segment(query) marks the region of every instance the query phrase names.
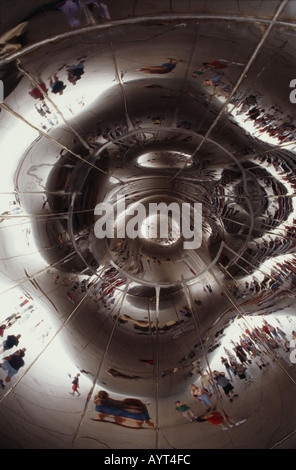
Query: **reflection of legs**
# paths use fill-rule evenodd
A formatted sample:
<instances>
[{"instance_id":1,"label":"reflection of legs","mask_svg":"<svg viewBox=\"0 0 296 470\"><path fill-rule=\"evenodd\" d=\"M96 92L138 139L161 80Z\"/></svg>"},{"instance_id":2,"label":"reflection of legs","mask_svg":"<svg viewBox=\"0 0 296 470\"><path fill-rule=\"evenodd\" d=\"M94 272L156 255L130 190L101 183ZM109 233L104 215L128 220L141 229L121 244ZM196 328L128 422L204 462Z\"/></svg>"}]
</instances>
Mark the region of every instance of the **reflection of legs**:
<instances>
[{"instance_id":1,"label":"reflection of legs","mask_svg":"<svg viewBox=\"0 0 296 470\"><path fill-rule=\"evenodd\" d=\"M238 394L236 394L235 395L234 390L230 390L227 394L226 392L226 395L231 402L232 402L234 397L238 397Z\"/></svg>"},{"instance_id":2,"label":"reflection of legs","mask_svg":"<svg viewBox=\"0 0 296 470\"><path fill-rule=\"evenodd\" d=\"M5 382L8 384L11 380L11 379L17 372L17 370L13 369L7 361L4 361L4 362L0 364L0 368L7 371L8 373L7 377L5 378ZM0 386L1 386L3 390L5 387L4 381L1 378L0 382Z\"/></svg>"},{"instance_id":3,"label":"reflection of legs","mask_svg":"<svg viewBox=\"0 0 296 470\"><path fill-rule=\"evenodd\" d=\"M55 73L53 78L53 80L51 76L50 79L50 86L52 86L57 80L58 82L58 77Z\"/></svg>"},{"instance_id":4,"label":"reflection of legs","mask_svg":"<svg viewBox=\"0 0 296 470\"><path fill-rule=\"evenodd\" d=\"M155 429L154 424L149 420L147 420L145 421L148 426L152 429L154 430Z\"/></svg>"},{"instance_id":5,"label":"reflection of legs","mask_svg":"<svg viewBox=\"0 0 296 470\"><path fill-rule=\"evenodd\" d=\"M98 418L92 418L92 420L100 421L104 421L104 419L106 416L106 414L98 412Z\"/></svg>"},{"instance_id":6,"label":"reflection of legs","mask_svg":"<svg viewBox=\"0 0 296 470\"><path fill-rule=\"evenodd\" d=\"M183 411L182 415L192 422L195 418L196 420L196 417L192 411L190 410L188 410L184 412Z\"/></svg>"},{"instance_id":7,"label":"reflection of legs","mask_svg":"<svg viewBox=\"0 0 296 470\"><path fill-rule=\"evenodd\" d=\"M207 410L209 410L213 408L213 404L210 399L209 399L207 395L204 394L199 401L200 401Z\"/></svg>"}]
</instances>

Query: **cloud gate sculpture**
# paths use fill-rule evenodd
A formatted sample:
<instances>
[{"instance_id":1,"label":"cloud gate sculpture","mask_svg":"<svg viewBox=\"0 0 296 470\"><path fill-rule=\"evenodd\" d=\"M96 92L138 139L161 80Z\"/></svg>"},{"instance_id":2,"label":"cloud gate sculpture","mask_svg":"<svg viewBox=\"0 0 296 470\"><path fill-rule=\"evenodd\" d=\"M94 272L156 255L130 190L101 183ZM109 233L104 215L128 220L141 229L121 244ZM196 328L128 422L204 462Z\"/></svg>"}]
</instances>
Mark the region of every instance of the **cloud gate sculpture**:
<instances>
[{"instance_id":1,"label":"cloud gate sculpture","mask_svg":"<svg viewBox=\"0 0 296 470\"><path fill-rule=\"evenodd\" d=\"M244 1L228 0L91 1L1 0L0 76L2 97L0 107L1 196L0 200L1 272L0 443L1 449L276 449L295 448L296 323L295 314L296 267L294 198L296 186L295 56L296 4L291 0ZM152 206L165 211L147 212ZM167 233L159 230L167 221ZM189 243L199 233L198 243Z\"/></svg>"}]
</instances>

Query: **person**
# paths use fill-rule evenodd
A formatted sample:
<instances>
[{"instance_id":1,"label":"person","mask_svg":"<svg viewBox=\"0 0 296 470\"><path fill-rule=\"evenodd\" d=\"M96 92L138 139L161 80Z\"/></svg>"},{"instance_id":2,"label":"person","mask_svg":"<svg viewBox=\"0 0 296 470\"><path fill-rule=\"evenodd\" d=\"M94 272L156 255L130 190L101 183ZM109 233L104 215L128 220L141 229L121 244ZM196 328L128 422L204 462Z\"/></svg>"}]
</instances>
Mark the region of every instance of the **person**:
<instances>
[{"instance_id":1,"label":"person","mask_svg":"<svg viewBox=\"0 0 296 470\"><path fill-rule=\"evenodd\" d=\"M203 372L201 374L200 381L202 386L206 391L210 396L211 394L211 389L213 389L214 388L209 379L207 375Z\"/></svg>"},{"instance_id":2,"label":"person","mask_svg":"<svg viewBox=\"0 0 296 470\"><path fill-rule=\"evenodd\" d=\"M254 381L253 377L247 372L246 367L242 364L240 364L236 363L235 368L235 370L239 378L249 384Z\"/></svg>"},{"instance_id":3,"label":"person","mask_svg":"<svg viewBox=\"0 0 296 470\"><path fill-rule=\"evenodd\" d=\"M175 403L176 407L175 408L178 414L182 415L183 416L189 420L191 422L192 422L196 419L197 419L196 415L195 415L187 404L183 403L181 403L178 399Z\"/></svg>"},{"instance_id":4,"label":"person","mask_svg":"<svg viewBox=\"0 0 296 470\"><path fill-rule=\"evenodd\" d=\"M78 389L79 387L79 378L80 374L78 373L74 378L72 382L72 392L69 392L70 394L75 395L75 391L80 397L80 393Z\"/></svg>"},{"instance_id":5,"label":"person","mask_svg":"<svg viewBox=\"0 0 296 470\"><path fill-rule=\"evenodd\" d=\"M75 304L74 300L71 294L72 293L67 292L67 296L69 300L70 301L74 304Z\"/></svg>"},{"instance_id":6,"label":"person","mask_svg":"<svg viewBox=\"0 0 296 470\"><path fill-rule=\"evenodd\" d=\"M286 341L287 340L286 333L279 327L276 328L278 334L281 336L284 341Z\"/></svg>"},{"instance_id":7,"label":"person","mask_svg":"<svg viewBox=\"0 0 296 470\"><path fill-rule=\"evenodd\" d=\"M203 404L203 406L205 406L207 410L211 410L214 409L214 406L209 397L206 391L203 387L197 387L196 385L192 384L191 387L191 394L193 397L194 398Z\"/></svg>"},{"instance_id":8,"label":"person","mask_svg":"<svg viewBox=\"0 0 296 470\"><path fill-rule=\"evenodd\" d=\"M228 67L230 65L235 65L242 66L245 64L232 62L225 60L221 59L219 60L213 60L210 62L204 62L202 63L203 67L198 69L194 71L192 75L194 78L198 75L200 75L210 70L215 70L224 69Z\"/></svg>"},{"instance_id":9,"label":"person","mask_svg":"<svg viewBox=\"0 0 296 470\"><path fill-rule=\"evenodd\" d=\"M31 88L29 92L30 96L37 100L43 101L44 100L44 96L39 88L40 88L43 90L44 94L47 94L48 92L47 86L46 85L44 81L42 80L41 75L38 75L38 83L39 89L37 86Z\"/></svg>"},{"instance_id":10,"label":"person","mask_svg":"<svg viewBox=\"0 0 296 470\"><path fill-rule=\"evenodd\" d=\"M105 421L105 418L111 418L116 424L137 429L142 429L144 422L148 425L150 429L155 429L153 422L152 422L145 404L139 400L134 398L128 398L121 400L112 399L106 391L100 390L96 395L93 402L95 405L95 410L98 414L98 418L91 418L95 421Z\"/></svg>"},{"instance_id":11,"label":"person","mask_svg":"<svg viewBox=\"0 0 296 470\"><path fill-rule=\"evenodd\" d=\"M221 426L223 430L227 430L229 428L224 426L226 425L224 424L228 424L229 427L233 427L231 426L235 425L237 426L247 421L245 419L236 422L223 411L223 416L219 411L215 410L204 415L197 417L197 422L208 422L214 425L221 425Z\"/></svg>"},{"instance_id":12,"label":"person","mask_svg":"<svg viewBox=\"0 0 296 470\"><path fill-rule=\"evenodd\" d=\"M85 73L84 70L84 66L85 58L81 58L78 64L76 65L71 65L66 67L66 69L68 81L74 85L76 85L77 81L81 79L81 76Z\"/></svg>"},{"instance_id":13,"label":"person","mask_svg":"<svg viewBox=\"0 0 296 470\"><path fill-rule=\"evenodd\" d=\"M233 348L237 357L242 364L246 364L248 363L247 356L244 351L242 347L238 344L234 347L236 348Z\"/></svg>"},{"instance_id":14,"label":"person","mask_svg":"<svg viewBox=\"0 0 296 470\"><path fill-rule=\"evenodd\" d=\"M24 358L26 350L26 348L22 348L17 351L9 356L8 356L4 358L4 362L0 364L0 368L1 368L9 373L5 379L6 384L10 382L12 377L19 371L19 369L25 365ZM3 380L1 379L0 381L0 385L4 390L6 385L5 385Z\"/></svg>"},{"instance_id":15,"label":"person","mask_svg":"<svg viewBox=\"0 0 296 470\"><path fill-rule=\"evenodd\" d=\"M3 337L4 331L7 327L8 326L4 324L0 326L0 337Z\"/></svg>"},{"instance_id":16,"label":"person","mask_svg":"<svg viewBox=\"0 0 296 470\"><path fill-rule=\"evenodd\" d=\"M234 372L231 366L226 358L222 357L221 358L221 362L225 367L228 374L230 380L232 380L232 378L235 378ZM233 372L233 377L232 375Z\"/></svg>"},{"instance_id":17,"label":"person","mask_svg":"<svg viewBox=\"0 0 296 470\"><path fill-rule=\"evenodd\" d=\"M154 66L145 66L135 70L142 72L154 74L165 74L170 72L175 69L176 65L180 60L175 60L171 58L168 59L169 62L163 63L162 65Z\"/></svg>"},{"instance_id":18,"label":"person","mask_svg":"<svg viewBox=\"0 0 296 470\"><path fill-rule=\"evenodd\" d=\"M264 320L263 319L262 331L268 335L268 336L272 338L272 336L268 323Z\"/></svg>"},{"instance_id":19,"label":"person","mask_svg":"<svg viewBox=\"0 0 296 470\"><path fill-rule=\"evenodd\" d=\"M52 93L62 95L63 93L63 91L66 87L66 85L64 85L63 81L59 80L57 75L55 74L53 78L50 78L50 85Z\"/></svg>"},{"instance_id":20,"label":"person","mask_svg":"<svg viewBox=\"0 0 296 470\"><path fill-rule=\"evenodd\" d=\"M21 335L21 334L16 335L18 336L12 335L7 336L6 340L4 341L3 342L3 348L1 352L1 353L8 350L13 348L14 346L18 346Z\"/></svg>"},{"instance_id":21,"label":"person","mask_svg":"<svg viewBox=\"0 0 296 470\"><path fill-rule=\"evenodd\" d=\"M222 372L214 371L214 378L217 384L218 385L222 387L226 396L228 397L231 402L233 401L233 397L239 397L237 396L239 395L234 393L234 388L228 379L226 378L224 373Z\"/></svg>"},{"instance_id":22,"label":"person","mask_svg":"<svg viewBox=\"0 0 296 470\"><path fill-rule=\"evenodd\" d=\"M254 361L259 368L261 371L263 367L266 367L266 365L261 356L261 352L257 349L255 349L253 353L253 355Z\"/></svg>"}]
</instances>

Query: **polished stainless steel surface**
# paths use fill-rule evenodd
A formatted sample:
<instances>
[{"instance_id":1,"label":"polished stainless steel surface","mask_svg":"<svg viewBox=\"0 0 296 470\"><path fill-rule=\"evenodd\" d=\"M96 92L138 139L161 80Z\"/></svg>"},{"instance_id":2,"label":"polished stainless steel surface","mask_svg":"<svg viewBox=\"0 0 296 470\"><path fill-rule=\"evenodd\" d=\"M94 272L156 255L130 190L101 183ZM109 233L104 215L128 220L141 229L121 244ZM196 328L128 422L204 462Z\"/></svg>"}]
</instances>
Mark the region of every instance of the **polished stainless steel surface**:
<instances>
[{"instance_id":1,"label":"polished stainless steel surface","mask_svg":"<svg viewBox=\"0 0 296 470\"><path fill-rule=\"evenodd\" d=\"M1 352L0 387L0 448L81 449L294 448L296 363L294 352L296 262L295 251L295 99L296 5L294 1L265 0L145 1L0 1L0 74L5 96L0 106L0 151L2 160L0 209L1 259L0 287L4 346L8 336L21 335L13 348ZM160 220L148 214L149 204L160 203L202 204L202 240L198 247L187 249L178 227L166 237L151 238L149 228ZM221 357L247 367L246 376L235 375L231 382L238 397L227 396L221 386L208 388L211 402L221 414L242 422L239 427L224 421L223 427L207 422L190 422L176 411L176 400L188 403L196 416L205 415L205 405L191 394L191 384L201 385L205 373L215 385L215 370L227 373ZM97 205L103 203L115 208L112 227L127 227L131 216L127 209L140 203L148 212L140 228L142 237L101 239L96 235ZM7 380L7 356L25 347L24 364ZM79 394L72 390L72 380L79 373ZM239 343L245 349L246 361L236 348Z\"/></svg>"}]
</instances>

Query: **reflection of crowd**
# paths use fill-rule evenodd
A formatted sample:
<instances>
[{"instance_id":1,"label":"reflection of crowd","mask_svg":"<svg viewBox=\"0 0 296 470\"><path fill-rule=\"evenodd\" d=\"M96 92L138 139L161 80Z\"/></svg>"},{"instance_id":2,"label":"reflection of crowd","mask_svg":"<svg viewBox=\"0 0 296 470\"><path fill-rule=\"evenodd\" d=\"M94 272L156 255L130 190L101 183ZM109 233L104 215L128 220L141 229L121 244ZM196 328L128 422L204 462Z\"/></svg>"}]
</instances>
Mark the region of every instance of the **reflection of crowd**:
<instances>
[{"instance_id":1,"label":"reflection of crowd","mask_svg":"<svg viewBox=\"0 0 296 470\"><path fill-rule=\"evenodd\" d=\"M277 293L278 295L282 292L289 292L296 284L296 257L291 254L288 259L284 259L279 262L275 262L269 270L269 273L266 273L260 281L255 275L251 276L243 283L236 282L235 284L229 284L227 287L234 297L238 299L243 299L250 296L259 295L269 290L272 293ZM271 246L270 250L275 250Z\"/></svg>"},{"instance_id":2,"label":"reflection of crowd","mask_svg":"<svg viewBox=\"0 0 296 470\"><path fill-rule=\"evenodd\" d=\"M227 359L223 358L222 363L224 364L229 375L233 374L237 375L238 369L238 365L242 365L247 373L246 374L246 379L248 378L248 374L247 370L254 362L259 368L261 370L269 364L269 361L273 361L278 357L282 358L290 367L292 365L287 354L289 351L289 343L285 332L279 326L275 326L263 319L261 326L255 326L252 328L246 325L244 333L241 334L236 342L231 341L233 347L232 351L226 348L224 350L227 356Z\"/></svg>"},{"instance_id":3,"label":"reflection of crowd","mask_svg":"<svg viewBox=\"0 0 296 470\"><path fill-rule=\"evenodd\" d=\"M116 269L111 267L111 268L105 270L99 280L88 277L85 277L76 275L69 277L60 278L60 275L55 273L54 271L48 270L48 274L51 274L53 278L53 284L56 285L60 283L68 288L66 293L68 300L75 304L75 293L80 292L78 293L85 294L90 288L91 290L90 297L95 301L102 303L104 307L110 309L110 306L115 303L115 295L118 288L126 283L126 278L121 275Z\"/></svg>"},{"instance_id":4,"label":"reflection of crowd","mask_svg":"<svg viewBox=\"0 0 296 470\"><path fill-rule=\"evenodd\" d=\"M276 139L280 143L295 141L295 127L293 120L290 116L285 116L283 112L273 106L267 109L260 106L258 98L256 95L251 95L243 100L237 111L237 115L245 115L245 121L253 120L254 126L259 135L265 133L270 137Z\"/></svg>"},{"instance_id":5,"label":"reflection of crowd","mask_svg":"<svg viewBox=\"0 0 296 470\"><path fill-rule=\"evenodd\" d=\"M200 404L205 408L210 417L217 412L220 417L217 422L212 424L232 425L231 421L225 412L223 402L223 396L231 403L238 395L237 389L243 390L240 384L244 386L250 386L254 381L255 369L262 373L270 367L270 364L276 360L283 360L289 367L293 366L289 356L291 347L287 335L278 319L276 319L281 326L276 326L263 318L261 325L251 326L246 324L240 325L241 331L236 338L234 335L227 346L223 346L224 352L220 359L221 366L224 370L214 370L208 369L199 371L197 381L191 385L191 396ZM192 421L196 420L202 422L196 416L196 412L192 410L192 413L184 413L184 417ZM192 409L190 403L184 407L180 410ZM296 332L292 331L292 339L296 339ZM222 406L221 413L216 410L218 405ZM238 422L241 423L246 421L244 420ZM179 403L177 407L183 405Z\"/></svg>"}]
</instances>

